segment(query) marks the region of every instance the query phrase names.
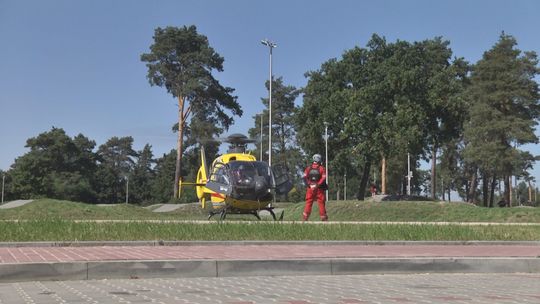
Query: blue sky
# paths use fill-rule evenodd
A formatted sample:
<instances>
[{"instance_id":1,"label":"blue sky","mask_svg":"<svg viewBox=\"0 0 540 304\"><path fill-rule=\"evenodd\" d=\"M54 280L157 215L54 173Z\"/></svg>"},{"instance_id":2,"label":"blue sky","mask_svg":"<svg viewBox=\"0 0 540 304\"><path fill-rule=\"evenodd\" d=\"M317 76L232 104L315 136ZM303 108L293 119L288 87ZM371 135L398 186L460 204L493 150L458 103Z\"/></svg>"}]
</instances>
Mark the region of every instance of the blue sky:
<instances>
[{"instance_id":1,"label":"blue sky","mask_svg":"<svg viewBox=\"0 0 540 304\"><path fill-rule=\"evenodd\" d=\"M89 1L55 0L46 1L0 0L0 169L7 170L16 157L23 155L27 150L24 146L27 139L48 130L53 126L63 128L71 136L81 133L101 144L113 136L134 136L136 149L140 149L147 143L152 144L154 155L159 156L175 147L175 136L170 130L177 116L175 101L163 88L149 86L146 76L146 69L139 56L149 49L155 27L196 25L199 32L207 36L212 47L225 58L224 71L216 75L223 85L233 87L244 112L229 132L245 132L253 123L253 116L263 109L260 98L268 95L263 83L268 77L268 48L260 44L260 39L269 38L279 45L273 52L274 76L282 76L286 83L300 88L307 83L303 73L319 68L324 61L339 56L346 50L356 46L364 46L374 32L392 41L398 39L412 41L441 36L450 41L455 55L474 63L495 43L502 30L516 37L521 50L540 52L540 1L307 1L255 1L251 0L221 1L157 1L97 0ZM537 145L530 145L525 148L540 155ZM533 172L540 179L540 163Z\"/></svg>"}]
</instances>

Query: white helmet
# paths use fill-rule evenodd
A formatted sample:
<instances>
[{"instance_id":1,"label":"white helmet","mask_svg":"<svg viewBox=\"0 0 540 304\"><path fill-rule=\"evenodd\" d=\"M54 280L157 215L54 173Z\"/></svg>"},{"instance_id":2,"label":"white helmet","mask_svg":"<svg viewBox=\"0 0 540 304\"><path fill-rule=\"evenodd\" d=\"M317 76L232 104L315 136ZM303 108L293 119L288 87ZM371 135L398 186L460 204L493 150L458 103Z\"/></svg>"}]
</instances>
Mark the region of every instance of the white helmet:
<instances>
[{"instance_id":1,"label":"white helmet","mask_svg":"<svg viewBox=\"0 0 540 304\"><path fill-rule=\"evenodd\" d=\"M321 163L322 159L322 156L319 154L314 154L313 157L313 161L316 162Z\"/></svg>"}]
</instances>

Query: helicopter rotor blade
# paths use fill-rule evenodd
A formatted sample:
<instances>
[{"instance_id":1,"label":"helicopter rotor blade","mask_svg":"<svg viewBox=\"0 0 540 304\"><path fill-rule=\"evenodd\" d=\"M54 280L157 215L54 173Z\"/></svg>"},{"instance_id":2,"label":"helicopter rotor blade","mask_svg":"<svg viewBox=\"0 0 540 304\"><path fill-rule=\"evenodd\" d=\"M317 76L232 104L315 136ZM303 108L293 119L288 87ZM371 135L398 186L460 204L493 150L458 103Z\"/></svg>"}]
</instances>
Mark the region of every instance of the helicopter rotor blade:
<instances>
[{"instance_id":1,"label":"helicopter rotor blade","mask_svg":"<svg viewBox=\"0 0 540 304\"><path fill-rule=\"evenodd\" d=\"M199 142L203 144L208 143L227 143L235 145L238 144L242 145L251 143L255 143L260 142L256 139L251 139L244 135L239 133L235 133L230 135L226 137L222 137L206 139L200 139Z\"/></svg>"}]
</instances>

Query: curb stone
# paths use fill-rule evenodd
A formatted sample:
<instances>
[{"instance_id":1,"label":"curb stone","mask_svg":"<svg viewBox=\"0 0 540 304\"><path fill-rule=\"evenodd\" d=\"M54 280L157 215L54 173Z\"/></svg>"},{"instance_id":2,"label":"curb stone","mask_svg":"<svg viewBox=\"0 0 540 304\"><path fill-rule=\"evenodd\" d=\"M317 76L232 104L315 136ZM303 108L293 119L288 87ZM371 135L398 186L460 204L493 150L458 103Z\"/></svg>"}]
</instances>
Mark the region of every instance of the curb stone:
<instances>
[{"instance_id":1,"label":"curb stone","mask_svg":"<svg viewBox=\"0 0 540 304\"><path fill-rule=\"evenodd\" d=\"M319 275L352 275L389 273L396 274L429 273L540 273L540 258L355 258L353 259L298 259L276 260L190 260L110 261L59 263L0 264L0 282L67 280L124 279L162 278L217 277L264 276L296 276Z\"/></svg>"},{"instance_id":2,"label":"curb stone","mask_svg":"<svg viewBox=\"0 0 540 304\"><path fill-rule=\"evenodd\" d=\"M78 247L101 246L197 246L204 245L206 246L217 245L221 246L226 245L314 245L322 246L343 245L438 245L506 245L510 246L514 245L535 246L540 246L540 241L174 241L155 240L151 241L75 241L71 242L67 241L47 242L0 242L0 247Z\"/></svg>"}]
</instances>

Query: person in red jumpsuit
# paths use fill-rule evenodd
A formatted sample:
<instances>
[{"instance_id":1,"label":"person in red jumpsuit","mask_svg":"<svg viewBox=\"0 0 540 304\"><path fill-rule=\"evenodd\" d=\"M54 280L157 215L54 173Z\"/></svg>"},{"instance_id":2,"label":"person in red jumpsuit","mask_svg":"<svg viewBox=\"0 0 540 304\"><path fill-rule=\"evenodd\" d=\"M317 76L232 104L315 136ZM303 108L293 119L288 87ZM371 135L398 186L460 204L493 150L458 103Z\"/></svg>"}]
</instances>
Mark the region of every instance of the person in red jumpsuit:
<instances>
[{"instance_id":1,"label":"person in red jumpsuit","mask_svg":"<svg viewBox=\"0 0 540 304\"><path fill-rule=\"evenodd\" d=\"M303 214L303 222L308 220L312 210L312 206L315 199L317 200L319 208L319 214L322 221L327 221L328 217L326 212L325 203L326 177L326 172L325 168L321 165L322 159L320 154L313 155L313 160L312 164L305 169L304 174L304 178L307 185L306 198L306 202Z\"/></svg>"}]
</instances>

